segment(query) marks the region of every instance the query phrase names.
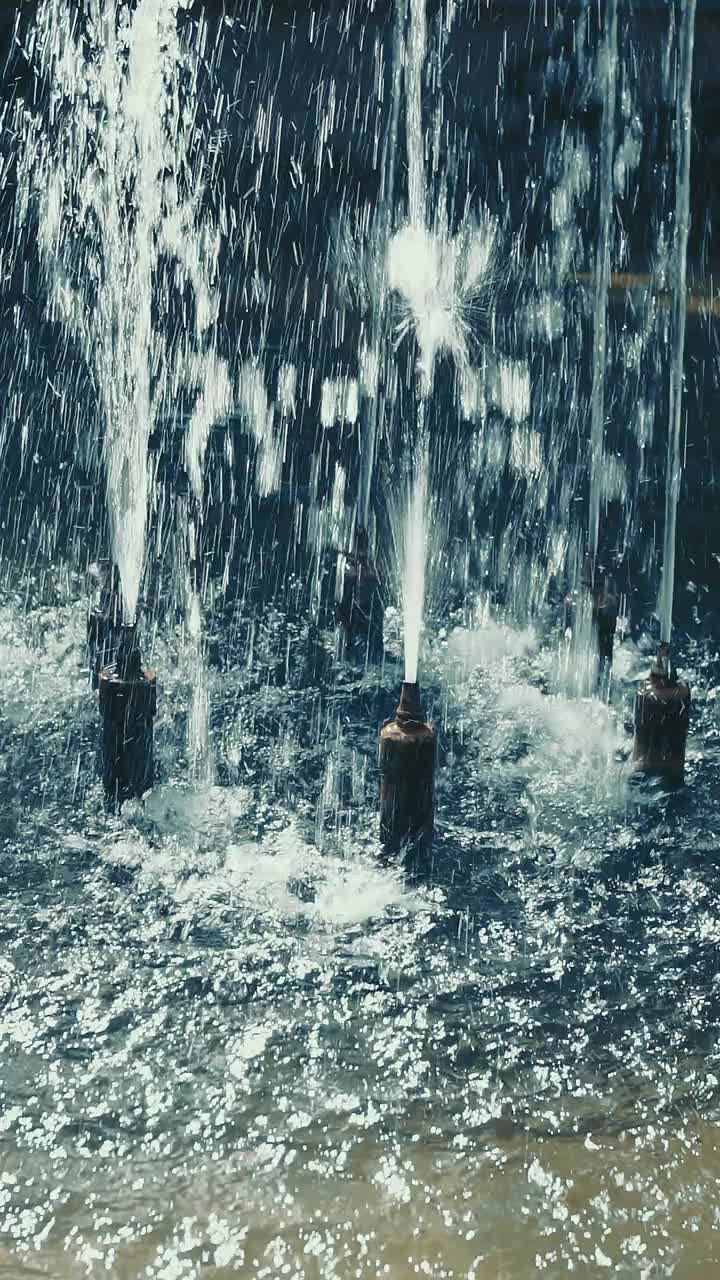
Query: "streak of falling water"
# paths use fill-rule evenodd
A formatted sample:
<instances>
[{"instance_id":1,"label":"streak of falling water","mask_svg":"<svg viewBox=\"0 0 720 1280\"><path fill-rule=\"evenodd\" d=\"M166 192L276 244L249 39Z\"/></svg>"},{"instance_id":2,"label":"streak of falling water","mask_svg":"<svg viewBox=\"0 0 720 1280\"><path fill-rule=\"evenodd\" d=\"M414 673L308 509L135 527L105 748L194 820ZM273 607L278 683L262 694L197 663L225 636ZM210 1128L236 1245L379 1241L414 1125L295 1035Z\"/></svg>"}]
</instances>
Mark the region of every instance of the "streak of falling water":
<instances>
[{"instance_id":1,"label":"streak of falling water","mask_svg":"<svg viewBox=\"0 0 720 1280\"><path fill-rule=\"evenodd\" d=\"M426 0L410 0L410 23L406 54L406 116L408 171L408 214L410 225L420 228L425 226L427 197L422 110L422 80L427 38L427 25L425 9Z\"/></svg>"},{"instance_id":2,"label":"streak of falling water","mask_svg":"<svg viewBox=\"0 0 720 1280\"><path fill-rule=\"evenodd\" d=\"M203 507L204 465L209 436L213 424L230 411L233 404L233 390L226 362L210 352L189 360L190 367L195 366L193 379L200 388L197 401L188 428L185 443L185 463L191 487L196 518L191 519L188 511L185 517L188 562L185 582L186 646L191 688L187 734L188 759L191 779L196 782L210 784L214 781L213 757L210 740L209 715L209 680L200 591L203 585L198 580L197 565L201 563L200 526Z\"/></svg>"},{"instance_id":3,"label":"streak of falling water","mask_svg":"<svg viewBox=\"0 0 720 1280\"><path fill-rule=\"evenodd\" d=\"M220 238L210 215L200 212L208 180L208 155L197 116L199 57L180 37L177 20L185 0L140 0L134 11L114 0L85 0L79 16L68 0L43 0L38 11L32 49L39 86L36 111L21 107L17 214L21 227L37 202L40 253L48 283L50 312L78 342L96 383L103 422L103 451L112 552L120 572L125 616L134 620L143 569L149 485L148 444L150 433L170 394L184 383L189 344L203 352L217 315L216 288ZM180 327L152 323L155 305L166 316L171 301L163 265L173 262L178 297L193 300L193 323Z\"/></svg>"},{"instance_id":4,"label":"streak of falling water","mask_svg":"<svg viewBox=\"0 0 720 1280\"><path fill-rule=\"evenodd\" d=\"M418 679L419 649L424 607L427 536L429 448L424 425L424 401L420 400L418 407L420 436L416 454L416 471L406 510L403 533L403 574L401 587L402 593L405 667L405 681L413 683Z\"/></svg>"},{"instance_id":5,"label":"streak of falling water","mask_svg":"<svg viewBox=\"0 0 720 1280\"><path fill-rule=\"evenodd\" d=\"M603 93L602 133L599 180L600 204L599 235L596 255L593 332L593 362L591 402L590 479L588 541L593 574L596 566L599 532L599 518L604 462L605 408L605 383L607 356L607 321L608 293L610 281L613 202L613 163L615 132L618 59L618 0L609 0L606 17L605 38L602 51Z\"/></svg>"},{"instance_id":6,"label":"streak of falling water","mask_svg":"<svg viewBox=\"0 0 720 1280\"><path fill-rule=\"evenodd\" d=\"M188 721L187 739L189 770L194 783L212 784L214 774L209 729L209 688L200 597L195 587L188 583L188 601L186 613L187 654L190 664L192 685Z\"/></svg>"},{"instance_id":7,"label":"streak of falling water","mask_svg":"<svg viewBox=\"0 0 720 1280\"><path fill-rule=\"evenodd\" d=\"M391 358L388 348L386 329L388 313L387 296L387 266L385 249L390 237L394 218L395 176L402 81L402 67L407 0L396 0L392 68L392 100L390 124L385 154L383 199L384 207L380 222L380 230L382 250L380 294L374 314L374 325L370 348L373 355L380 363L381 369L375 394L366 406L367 422L361 457L360 492L359 508L362 527L369 528L372 485L377 449L378 430L385 406L385 397L388 380L385 362Z\"/></svg>"},{"instance_id":8,"label":"streak of falling water","mask_svg":"<svg viewBox=\"0 0 720 1280\"><path fill-rule=\"evenodd\" d=\"M429 449L425 419L425 395L431 383L434 347L431 354L426 356L426 368L419 370L418 421L415 477L406 512L403 538L402 577L403 628L406 682L415 683L418 678L419 648L424 606ZM410 236L424 235L427 210L427 193L422 112L422 80L427 39L426 0L409 0L410 19L406 51L406 140L408 163L408 216Z\"/></svg>"},{"instance_id":9,"label":"streak of falling water","mask_svg":"<svg viewBox=\"0 0 720 1280\"><path fill-rule=\"evenodd\" d=\"M665 516L663 566L658 606L662 641L671 640L674 589L677 509L681 477L681 428L686 309L687 252L689 225L691 139L691 99L696 0L686 0L682 6L678 48L676 138L676 195L673 267L672 340L670 373L669 413L666 464Z\"/></svg>"}]
</instances>

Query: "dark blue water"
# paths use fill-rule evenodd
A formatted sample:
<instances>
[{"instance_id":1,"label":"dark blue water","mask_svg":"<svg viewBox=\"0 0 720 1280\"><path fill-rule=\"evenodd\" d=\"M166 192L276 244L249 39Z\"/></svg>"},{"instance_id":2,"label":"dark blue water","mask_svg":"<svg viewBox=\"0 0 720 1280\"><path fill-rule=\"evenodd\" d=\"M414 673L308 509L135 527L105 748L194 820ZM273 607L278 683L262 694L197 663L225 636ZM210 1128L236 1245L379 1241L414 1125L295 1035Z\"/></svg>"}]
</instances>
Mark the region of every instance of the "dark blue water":
<instances>
[{"instance_id":1,"label":"dark blue water","mask_svg":"<svg viewBox=\"0 0 720 1280\"><path fill-rule=\"evenodd\" d=\"M437 1274L464 1276L503 1257L513 1274L532 1275L536 1253L557 1276L573 1263L601 1275L595 1248L624 1274L636 1274L632 1239L657 1274L692 1275L682 1264L694 1194L711 1204L716 1168L711 1152L717 1103L718 901L717 661L699 644L688 653L697 700L685 791L668 794L629 782L620 679L610 708L539 692L540 677L553 681L553 648L492 623L431 641L425 698L442 732L437 834L432 859L410 879L378 858L374 739L398 686L397 664L363 673L329 665L320 681L280 680L272 626L257 635L252 658L228 643L210 689L218 787L192 788L182 758L187 672L166 634L152 655L165 674L157 733L162 782L144 804L107 818L93 773L96 713L82 668L82 605L19 609L8 602L1 617L4 666L2 782L2 1231L9 1275L277 1275L345 1275L414 1274L396 1246ZM693 1246L714 1267L714 1227L703 1219ZM618 656L618 671L643 663L627 646ZM706 1152L688 1184L686 1150ZM588 1189L575 1181L592 1152ZM511 1227L517 1215L531 1215L521 1237ZM563 1225L575 1212L588 1236Z\"/></svg>"},{"instance_id":2,"label":"dark blue water","mask_svg":"<svg viewBox=\"0 0 720 1280\"><path fill-rule=\"evenodd\" d=\"M521 424L492 404L481 426L461 418L451 362L440 362L428 407L438 530L422 666L423 700L440 733L436 835L430 859L409 869L383 860L378 849L376 739L402 679L397 616L387 618L388 654L381 668L339 663L331 623L338 549L311 536L339 463L347 470L346 511L351 514L359 481L358 424L320 425L323 378L356 377L367 312L341 289L332 243L344 218L370 240L378 219L391 81L392 20L389 4L312 7L246 4L222 30L214 5L202 109L210 116L210 83L227 94L213 129L222 148L223 204L239 221L224 250L219 346L231 364L256 356L273 400L284 361L298 364L298 385L279 494L260 500L254 492L255 447L239 414L220 424L210 440L202 524L212 781L192 781L187 712L197 676L162 507L186 515L183 443L189 405L173 405L152 438L153 489L141 621L144 656L159 670L158 785L144 803L107 815L97 774L97 708L84 670L85 565L107 546L96 387L72 341L48 318L32 233L9 255L3 284L0 556L0 1277L185 1280L196 1277L408 1277L712 1276L719 1271L718 1218L720 698L716 320L689 316L686 367L687 443L679 522L676 654L694 689L686 789L672 793L630 780L628 722L634 681L646 671L658 570L667 402L667 299L659 286L612 299L606 450L629 468L625 498L607 500L602 532L631 614L631 639L618 645L610 704L570 696L567 646L544 604L553 535L583 526L591 352L589 273L595 248L600 107L592 64L599 32L590 22L588 52L577 36L587 6L460 6L441 72L448 126L442 149L451 229L482 199L499 224L500 262L472 337L492 359L525 362L531 411ZM618 139L640 142L635 168L616 188L614 266L659 274L659 238L673 205L673 111L661 76L668 15L664 5L625 5ZM711 3L698 5L690 272L707 292L715 256L718 17ZM386 407L373 505L389 605L396 606L389 513L404 476L415 410L413 341L391 344L398 394ZM2 133L4 225L12 245L13 132ZM543 468L513 466L510 440L540 439ZM32 100L33 76L17 52L6 91ZM275 121L264 160L255 137L260 108ZM526 630L529 591L541 581L542 620ZM434 71L424 87L428 114L440 100ZM336 106L323 149L316 142L334 93ZM653 429L641 439L639 403L648 405ZM401 147L395 187L407 184ZM552 212L571 193L567 221Z\"/></svg>"}]
</instances>

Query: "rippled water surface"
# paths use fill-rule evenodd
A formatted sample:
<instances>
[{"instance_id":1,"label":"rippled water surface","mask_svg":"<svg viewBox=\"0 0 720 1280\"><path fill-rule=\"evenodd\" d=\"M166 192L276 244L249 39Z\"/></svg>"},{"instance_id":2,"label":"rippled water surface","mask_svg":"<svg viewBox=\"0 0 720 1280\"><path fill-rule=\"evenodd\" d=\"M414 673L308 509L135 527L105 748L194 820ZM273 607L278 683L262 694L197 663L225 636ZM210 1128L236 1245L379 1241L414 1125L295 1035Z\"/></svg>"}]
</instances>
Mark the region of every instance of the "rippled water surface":
<instances>
[{"instance_id":1,"label":"rippled water surface","mask_svg":"<svg viewBox=\"0 0 720 1280\"><path fill-rule=\"evenodd\" d=\"M179 639L158 643L153 657L164 677L156 737L162 782L144 804L106 816L94 770L96 709L83 667L84 610L80 602L21 608L8 597L0 613L2 657L0 1059L0 1276L74 1277L468 1277L713 1275L720 1262L718 1244L718 824L717 660L698 644L687 651L697 698L686 791L672 795L629 783L624 719L631 676L645 661L627 645L620 652L611 707L556 696L557 658L534 637L485 622L430 641L425 696L443 736L434 861L411 878L379 859L376 839L374 737L398 690L398 665L362 674L333 664L331 637L288 633L288 619L266 617L248 650L241 625L229 629L209 690L217 785L193 788L182 755L188 678ZM301 685L293 673L296 658L318 675Z\"/></svg>"}]
</instances>

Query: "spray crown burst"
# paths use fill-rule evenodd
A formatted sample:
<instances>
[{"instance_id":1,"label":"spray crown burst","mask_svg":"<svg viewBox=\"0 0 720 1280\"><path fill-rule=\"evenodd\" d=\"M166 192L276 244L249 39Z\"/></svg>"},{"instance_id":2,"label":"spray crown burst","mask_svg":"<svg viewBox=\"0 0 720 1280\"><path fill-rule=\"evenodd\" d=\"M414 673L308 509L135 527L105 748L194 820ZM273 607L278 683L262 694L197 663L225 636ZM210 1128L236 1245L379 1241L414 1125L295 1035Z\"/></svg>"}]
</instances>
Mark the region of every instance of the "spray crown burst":
<instances>
[{"instance_id":1,"label":"spray crown burst","mask_svg":"<svg viewBox=\"0 0 720 1280\"><path fill-rule=\"evenodd\" d=\"M489 217L476 221L466 221L453 236L440 226L433 232L423 226L408 223L394 234L387 248L386 269L388 288L394 293L397 307L396 340L398 344L411 332L415 333L419 348L418 370L424 395L431 390L435 358L443 352L451 354L460 368L469 366L472 349L477 343L478 327L488 312L496 234L495 225Z\"/></svg>"}]
</instances>

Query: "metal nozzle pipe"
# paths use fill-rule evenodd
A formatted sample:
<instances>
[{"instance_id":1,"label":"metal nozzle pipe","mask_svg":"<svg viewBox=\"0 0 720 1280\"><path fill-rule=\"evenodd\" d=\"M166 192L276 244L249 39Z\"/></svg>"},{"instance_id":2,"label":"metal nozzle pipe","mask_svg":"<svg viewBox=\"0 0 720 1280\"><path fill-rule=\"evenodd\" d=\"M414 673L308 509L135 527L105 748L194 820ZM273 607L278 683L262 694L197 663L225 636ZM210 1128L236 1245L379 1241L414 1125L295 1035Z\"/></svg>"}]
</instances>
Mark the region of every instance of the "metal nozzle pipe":
<instances>
[{"instance_id":1,"label":"metal nozzle pipe","mask_svg":"<svg viewBox=\"0 0 720 1280\"><path fill-rule=\"evenodd\" d=\"M135 627L123 625L120 630L115 664L104 667L99 676L99 698L102 721L102 745L103 783L109 803L117 805L130 798L139 798L152 787L154 770L153 741L153 722L157 707L156 674L143 667Z\"/></svg>"},{"instance_id":2,"label":"metal nozzle pipe","mask_svg":"<svg viewBox=\"0 0 720 1280\"><path fill-rule=\"evenodd\" d=\"M90 566L88 576L93 586L97 603L89 609L87 619L87 653L92 689L98 689L100 672L114 661L118 645L122 616L122 603L119 576L116 566L109 561L99 561Z\"/></svg>"},{"instance_id":3,"label":"metal nozzle pipe","mask_svg":"<svg viewBox=\"0 0 720 1280\"><path fill-rule=\"evenodd\" d=\"M356 551L348 555L345 562L341 594L336 607L336 621L343 627L348 644L364 650L369 661L381 661L383 653L383 621L384 611L381 585L377 571L370 558L368 537L365 530L359 528L356 538Z\"/></svg>"},{"instance_id":4,"label":"metal nozzle pipe","mask_svg":"<svg viewBox=\"0 0 720 1280\"><path fill-rule=\"evenodd\" d=\"M400 701L394 717L384 723L379 736L379 763L381 779L380 810L381 841L387 853L398 853L403 847L429 850L432 840L434 820L434 778L437 742L435 731L425 720L418 684L403 682Z\"/></svg>"},{"instance_id":5,"label":"metal nozzle pipe","mask_svg":"<svg viewBox=\"0 0 720 1280\"><path fill-rule=\"evenodd\" d=\"M634 725L635 731L633 757L636 771L657 776L672 786L683 783L691 695L687 682L679 680L672 664L669 644L662 643L647 678L636 692L634 706Z\"/></svg>"}]
</instances>

